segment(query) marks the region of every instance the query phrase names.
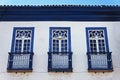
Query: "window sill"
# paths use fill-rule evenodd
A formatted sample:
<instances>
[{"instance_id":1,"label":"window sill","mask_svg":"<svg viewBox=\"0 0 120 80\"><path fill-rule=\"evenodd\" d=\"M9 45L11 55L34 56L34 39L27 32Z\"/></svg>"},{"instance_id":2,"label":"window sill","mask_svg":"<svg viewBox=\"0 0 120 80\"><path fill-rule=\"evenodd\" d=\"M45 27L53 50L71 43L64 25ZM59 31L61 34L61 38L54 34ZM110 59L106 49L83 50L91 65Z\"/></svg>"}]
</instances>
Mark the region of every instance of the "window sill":
<instances>
[{"instance_id":1,"label":"window sill","mask_svg":"<svg viewBox=\"0 0 120 80\"><path fill-rule=\"evenodd\" d=\"M73 72L73 71L72 67L71 69L53 69L49 68L48 71L49 72Z\"/></svg>"},{"instance_id":2,"label":"window sill","mask_svg":"<svg viewBox=\"0 0 120 80\"><path fill-rule=\"evenodd\" d=\"M97 69L99 70L95 69L88 69L88 72L113 72L113 69Z\"/></svg>"},{"instance_id":3,"label":"window sill","mask_svg":"<svg viewBox=\"0 0 120 80\"><path fill-rule=\"evenodd\" d=\"M34 70L30 69L7 69L7 72L32 72Z\"/></svg>"}]
</instances>

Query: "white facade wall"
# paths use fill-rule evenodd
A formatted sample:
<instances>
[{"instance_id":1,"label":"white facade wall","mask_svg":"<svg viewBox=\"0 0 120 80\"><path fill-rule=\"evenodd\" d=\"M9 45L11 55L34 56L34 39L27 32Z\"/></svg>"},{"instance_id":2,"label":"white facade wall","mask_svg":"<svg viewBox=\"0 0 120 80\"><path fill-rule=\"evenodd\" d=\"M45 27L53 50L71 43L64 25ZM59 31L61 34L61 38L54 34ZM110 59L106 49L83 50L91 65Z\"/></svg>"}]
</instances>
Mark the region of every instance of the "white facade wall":
<instances>
[{"instance_id":1,"label":"white facade wall","mask_svg":"<svg viewBox=\"0 0 120 80\"><path fill-rule=\"evenodd\" d=\"M120 40L120 26L119 28L120 22L79 22L73 21L75 22L63 21L33 21L19 22L15 21L17 22L0 22L0 80L120 80L120 44L119 46ZM34 45L33 52L34 50L33 65L33 72L19 73L8 73L7 71L8 55L8 51L9 53L11 49L12 39L13 27L35 27L34 40ZM113 72L109 72L101 73L103 72L96 73L92 72L88 72L87 68L88 68L87 58L86 51L87 53L86 35L85 28L87 27L106 27L107 29L108 36L109 48L112 53L113 68L114 70ZM72 57L73 59L72 63L73 67L73 72L50 72L47 71L48 63L48 56L47 52L49 51L49 28L52 27L70 27L71 29L71 44L73 55Z\"/></svg>"}]
</instances>

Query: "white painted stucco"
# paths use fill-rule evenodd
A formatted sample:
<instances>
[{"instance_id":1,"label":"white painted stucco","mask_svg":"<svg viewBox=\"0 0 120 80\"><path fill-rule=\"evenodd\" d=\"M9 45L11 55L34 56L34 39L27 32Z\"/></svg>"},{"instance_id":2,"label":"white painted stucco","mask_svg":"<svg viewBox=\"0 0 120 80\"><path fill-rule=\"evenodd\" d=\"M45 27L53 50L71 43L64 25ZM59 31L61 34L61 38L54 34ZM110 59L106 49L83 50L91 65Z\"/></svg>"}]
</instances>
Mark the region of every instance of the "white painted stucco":
<instances>
[{"instance_id":1,"label":"white painted stucco","mask_svg":"<svg viewBox=\"0 0 120 80\"><path fill-rule=\"evenodd\" d=\"M79 22L73 21L75 22L63 21L47 21L49 22L41 21L32 21L20 22L14 21L16 22L0 22L0 80L120 80L120 44L119 46L120 40L120 26L119 28L120 22ZM34 50L33 65L33 72L27 73L8 73L7 70L8 56L8 52L10 52L11 48L12 38L13 28L15 27L33 27L35 28L34 39L34 47L33 52ZM103 72L98 73L90 72L87 71L88 64L87 63L87 58L86 51L87 53L86 36L85 27L106 27L107 29L108 36L109 48L112 53L113 68L114 70L113 72L109 72L101 73ZM70 27L71 29L71 45L73 54L72 58L73 58L72 66L73 64L73 72L64 72L66 73L60 72L49 72L47 71L48 61L48 56L47 52L49 51L49 28L51 27Z\"/></svg>"}]
</instances>

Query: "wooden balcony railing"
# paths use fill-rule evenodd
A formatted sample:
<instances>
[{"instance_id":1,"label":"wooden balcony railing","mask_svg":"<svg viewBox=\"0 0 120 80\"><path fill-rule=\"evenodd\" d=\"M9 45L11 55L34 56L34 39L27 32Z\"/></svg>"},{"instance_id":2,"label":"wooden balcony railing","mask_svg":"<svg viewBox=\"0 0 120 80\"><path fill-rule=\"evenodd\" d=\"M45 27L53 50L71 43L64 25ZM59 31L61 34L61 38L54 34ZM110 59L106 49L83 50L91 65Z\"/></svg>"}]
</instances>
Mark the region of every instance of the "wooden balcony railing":
<instances>
[{"instance_id":1,"label":"wooden balcony railing","mask_svg":"<svg viewBox=\"0 0 120 80\"><path fill-rule=\"evenodd\" d=\"M90 71L95 72L101 71L100 72L102 71L103 72L109 72L113 71L112 60L111 56L111 52L87 52L88 60L88 71L92 72Z\"/></svg>"},{"instance_id":2,"label":"wooden balcony railing","mask_svg":"<svg viewBox=\"0 0 120 80\"><path fill-rule=\"evenodd\" d=\"M72 72L72 52L48 52L48 72Z\"/></svg>"},{"instance_id":3,"label":"wooden balcony railing","mask_svg":"<svg viewBox=\"0 0 120 80\"><path fill-rule=\"evenodd\" d=\"M17 53L13 52L15 53L9 53L9 56L7 70L9 72L31 72L32 70L33 54L34 53L28 52Z\"/></svg>"}]
</instances>

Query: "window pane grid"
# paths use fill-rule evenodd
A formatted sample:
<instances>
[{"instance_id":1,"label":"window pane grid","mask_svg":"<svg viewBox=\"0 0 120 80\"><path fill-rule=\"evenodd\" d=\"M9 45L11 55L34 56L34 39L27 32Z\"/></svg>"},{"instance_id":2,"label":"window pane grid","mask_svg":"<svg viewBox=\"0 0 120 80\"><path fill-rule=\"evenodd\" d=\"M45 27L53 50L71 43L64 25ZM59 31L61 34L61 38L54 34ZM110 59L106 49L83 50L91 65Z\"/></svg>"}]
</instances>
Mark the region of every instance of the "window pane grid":
<instances>
[{"instance_id":1,"label":"window pane grid","mask_svg":"<svg viewBox=\"0 0 120 80\"><path fill-rule=\"evenodd\" d=\"M23 52L30 52L30 40L24 40L24 45Z\"/></svg>"},{"instance_id":2,"label":"window pane grid","mask_svg":"<svg viewBox=\"0 0 120 80\"><path fill-rule=\"evenodd\" d=\"M67 52L67 40L61 40L61 51L63 52Z\"/></svg>"},{"instance_id":3,"label":"window pane grid","mask_svg":"<svg viewBox=\"0 0 120 80\"><path fill-rule=\"evenodd\" d=\"M99 50L101 52L105 52L105 46L104 39L100 40L98 40Z\"/></svg>"},{"instance_id":4,"label":"window pane grid","mask_svg":"<svg viewBox=\"0 0 120 80\"><path fill-rule=\"evenodd\" d=\"M91 52L97 52L97 47L96 40L90 40L90 46Z\"/></svg>"},{"instance_id":5,"label":"window pane grid","mask_svg":"<svg viewBox=\"0 0 120 80\"><path fill-rule=\"evenodd\" d=\"M16 40L15 47L15 52L30 52L31 50L31 41L32 35L31 37L32 31L30 30L16 30L16 35L15 36Z\"/></svg>"},{"instance_id":6,"label":"window pane grid","mask_svg":"<svg viewBox=\"0 0 120 80\"><path fill-rule=\"evenodd\" d=\"M15 47L15 52L21 52L22 44L22 40L16 40Z\"/></svg>"},{"instance_id":7,"label":"window pane grid","mask_svg":"<svg viewBox=\"0 0 120 80\"><path fill-rule=\"evenodd\" d=\"M53 40L53 52L59 52L59 40Z\"/></svg>"}]
</instances>

